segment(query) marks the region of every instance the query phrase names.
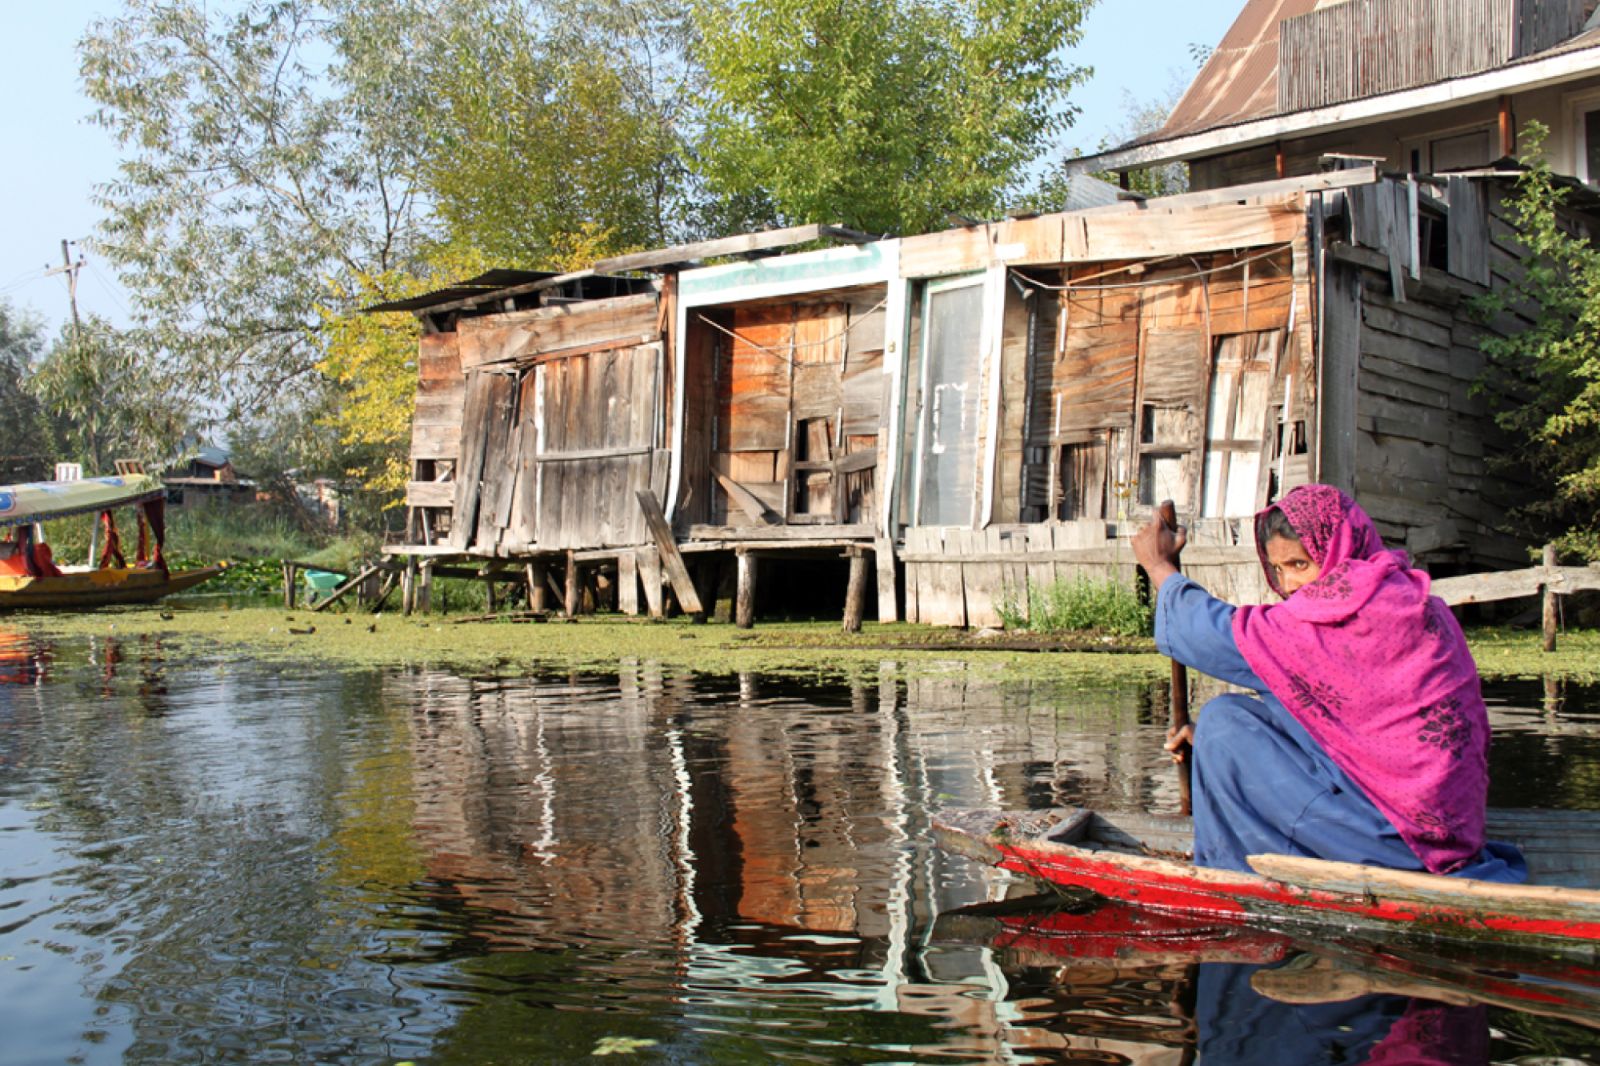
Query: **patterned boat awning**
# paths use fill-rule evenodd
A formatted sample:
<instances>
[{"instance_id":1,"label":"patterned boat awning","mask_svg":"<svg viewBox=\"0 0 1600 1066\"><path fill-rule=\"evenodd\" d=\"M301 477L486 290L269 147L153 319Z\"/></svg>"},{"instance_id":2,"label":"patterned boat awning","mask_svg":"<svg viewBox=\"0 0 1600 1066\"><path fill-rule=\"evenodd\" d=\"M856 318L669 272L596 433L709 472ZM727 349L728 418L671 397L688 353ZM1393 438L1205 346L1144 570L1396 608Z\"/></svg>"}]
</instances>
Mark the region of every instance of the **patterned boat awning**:
<instances>
[{"instance_id":1,"label":"patterned boat awning","mask_svg":"<svg viewBox=\"0 0 1600 1066\"><path fill-rule=\"evenodd\" d=\"M162 482L156 477L146 474L132 474L63 482L53 481L0 486L0 528L46 521L161 498L165 492Z\"/></svg>"}]
</instances>

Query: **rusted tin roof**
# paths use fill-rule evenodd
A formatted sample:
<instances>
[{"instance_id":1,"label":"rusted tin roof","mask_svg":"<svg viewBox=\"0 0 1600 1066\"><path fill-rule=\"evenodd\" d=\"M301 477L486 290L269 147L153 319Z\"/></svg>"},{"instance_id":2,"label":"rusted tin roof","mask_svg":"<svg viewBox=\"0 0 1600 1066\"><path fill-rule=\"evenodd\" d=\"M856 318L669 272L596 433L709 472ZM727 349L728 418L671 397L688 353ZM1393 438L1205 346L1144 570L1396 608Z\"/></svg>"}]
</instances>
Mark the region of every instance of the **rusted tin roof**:
<instances>
[{"instance_id":1,"label":"rusted tin roof","mask_svg":"<svg viewBox=\"0 0 1600 1066\"><path fill-rule=\"evenodd\" d=\"M1317 6L1316 0L1248 0L1238 17L1173 110L1162 129L1133 143L1156 142L1273 114L1276 109L1279 24L1282 20L1309 12Z\"/></svg>"}]
</instances>

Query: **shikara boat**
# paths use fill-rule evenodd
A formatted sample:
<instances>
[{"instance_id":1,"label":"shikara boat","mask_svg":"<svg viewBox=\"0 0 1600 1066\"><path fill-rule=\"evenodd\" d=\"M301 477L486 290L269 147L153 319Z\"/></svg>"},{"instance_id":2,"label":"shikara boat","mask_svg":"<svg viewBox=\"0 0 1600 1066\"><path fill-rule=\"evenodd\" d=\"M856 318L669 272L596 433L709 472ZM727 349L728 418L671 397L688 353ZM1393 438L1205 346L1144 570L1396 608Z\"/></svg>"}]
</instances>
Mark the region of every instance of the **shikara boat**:
<instances>
[{"instance_id":1,"label":"shikara boat","mask_svg":"<svg viewBox=\"0 0 1600 1066\"><path fill-rule=\"evenodd\" d=\"M1080 808L1055 808L1031 811L947 810L933 821L936 837L943 848L1030 877L1071 895L1104 897L1158 910L1235 923L1286 927L1315 925L1327 928L1531 947L1594 959L1600 952L1600 812L1490 811L1489 836L1521 845L1530 864L1531 884L1511 885L1279 855L1250 856L1253 874L1201 868L1188 861L1192 830L1187 817L1102 813Z\"/></svg>"},{"instance_id":2,"label":"shikara boat","mask_svg":"<svg viewBox=\"0 0 1600 1066\"><path fill-rule=\"evenodd\" d=\"M20 530L20 538L6 543L8 557L34 550L32 530L37 524L80 514L101 514L105 539L98 566L60 566L57 560L48 573L37 566L12 568L17 572L0 572L0 609L33 608L69 609L109 605L148 603L197 585L220 572L220 566L172 572L163 559L165 490L158 478L145 474L127 474L118 476L0 486L0 535ZM141 552L130 567L122 557L113 514L120 507L137 507L141 522ZM148 560L143 559L143 529L147 524L154 536L154 552Z\"/></svg>"}]
</instances>

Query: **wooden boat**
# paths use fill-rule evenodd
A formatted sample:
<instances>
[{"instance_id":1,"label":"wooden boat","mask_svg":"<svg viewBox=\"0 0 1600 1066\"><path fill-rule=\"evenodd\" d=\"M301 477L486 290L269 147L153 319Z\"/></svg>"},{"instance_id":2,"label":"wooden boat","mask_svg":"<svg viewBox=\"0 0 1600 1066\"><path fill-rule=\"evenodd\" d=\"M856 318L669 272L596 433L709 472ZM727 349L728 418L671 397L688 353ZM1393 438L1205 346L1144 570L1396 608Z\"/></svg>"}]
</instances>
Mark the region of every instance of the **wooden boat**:
<instances>
[{"instance_id":1,"label":"wooden boat","mask_svg":"<svg viewBox=\"0 0 1600 1066\"><path fill-rule=\"evenodd\" d=\"M1253 874L1201 868L1188 861L1192 830L1188 818L1102 813L1080 808L1055 808L1035 811L947 810L934 820L934 831L943 848L1031 878L1078 896L1096 895L1159 910L1243 924L1298 925L1530 947L1593 958L1600 949L1600 813L1554 811L1490 811L1489 837L1517 842L1528 858L1532 884L1511 885L1279 855L1250 856Z\"/></svg>"},{"instance_id":2,"label":"wooden boat","mask_svg":"<svg viewBox=\"0 0 1600 1066\"><path fill-rule=\"evenodd\" d=\"M155 552L151 560L129 566L122 560L113 521L106 520L107 548L100 565L59 567L59 574L0 573L0 610L25 608L70 609L110 605L148 603L195 586L221 572L220 566L177 571L169 571L163 559L165 490L158 478L144 474L126 474L113 477L0 486L0 532L20 528L24 530L21 550L31 550L31 528L44 522L87 513L108 514L118 507L135 506L154 532Z\"/></svg>"}]
</instances>

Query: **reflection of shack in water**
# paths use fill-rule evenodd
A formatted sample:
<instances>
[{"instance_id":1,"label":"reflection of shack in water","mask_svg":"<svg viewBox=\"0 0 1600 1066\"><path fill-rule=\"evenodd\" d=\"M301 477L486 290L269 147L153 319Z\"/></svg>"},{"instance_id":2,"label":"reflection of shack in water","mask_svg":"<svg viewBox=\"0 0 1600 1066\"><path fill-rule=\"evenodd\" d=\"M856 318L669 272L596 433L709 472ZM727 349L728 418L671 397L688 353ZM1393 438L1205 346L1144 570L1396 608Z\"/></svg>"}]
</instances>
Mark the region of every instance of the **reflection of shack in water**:
<instances>
[{"instance_id":1,"label":"reflection of shack in water","mask_svg":"<svg viewBox=\"0 0 1600 1066\"><path fill-rule=\"evenodd\" d=\"M1031 795L1120 804L1176 802L1154 735L1135 726L1152 712L1145 692L1076 693L1068 704L1058 686L981 679L954 663L948 675L903 680L891 664L875 682L790 695L781 683L748 675L728 681L665 675L654 665L624 665L614 678L473 680L429 672L395 680L413 705L416 826L428 879L475 917L473 932L492 950L527 950L585 941L619 929L676 956L681 990L797 984L867 1006L954 1021L984 1057L1019 1040L997 1038L1011 1013L1004 979L982 949L922 950L922 933L940 910L1004 892L999 880L931 848L927 812L944 804L1025 804ZM851 987L815 978L843 970L862 971Z\"/></svg>"}]
</instances>

